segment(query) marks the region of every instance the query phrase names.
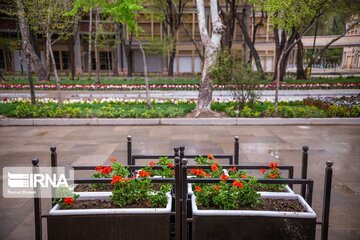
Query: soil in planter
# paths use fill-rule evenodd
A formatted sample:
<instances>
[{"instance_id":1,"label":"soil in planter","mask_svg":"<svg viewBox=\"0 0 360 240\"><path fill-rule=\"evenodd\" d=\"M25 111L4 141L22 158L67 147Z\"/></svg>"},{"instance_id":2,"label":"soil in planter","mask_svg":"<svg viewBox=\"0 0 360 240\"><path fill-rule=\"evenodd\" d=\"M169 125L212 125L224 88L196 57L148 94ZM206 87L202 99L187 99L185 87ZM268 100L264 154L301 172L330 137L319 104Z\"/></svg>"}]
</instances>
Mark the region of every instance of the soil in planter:
<instances>
[{"instance_id":1,"label":"soil in planter","mask_svg":"<svg viewBox=\"0 0 360 240\"><path fill-rule=\"evenodd\" d=\"M104 188L98 189L92 188L90 184L80 184L76 186L74 190L76 192L104 192L104 191L108 192L112 191L112 187L111 184L104 184Z\"/></svg>"},{"instance_id":2,"label":"soil in planter","mask_svg":"<svg viewBox=\"0 0 360 240\"><path fill-rule=\"evenodd\" d=\"M112 185L110 184L104 184L104 188L98 189L92 188L90 184L79 184L74 188L74 192L111 192L112 190ZM153 184L153 188L155 191L159 191L161 185L159 184Z\"/></svg>"},{"instance_id":3,"label":"soil in planter","mask_svg":"<svg viewBox=\"0 0 360 240\"><path fill-rule=\"evenodd\" d=\"M275 187L275 188L270 187L263 185L258 185L260 186L256 186L253 188L257 191L266 192L286 192L286 189L279 189Z\"/></svg>"},{"instance_id":4,"label":"soil in planter","mask_svg":"<svg viewBox=\"0 0 360 240\"><path fill-rule=\"evenodd\" d=\"M114 204L109 201L95 200L79 200L74 203L75 204L69 205L64 205L64 206L60 208L64 210L75 209L104 209L115 208L119 208L118 206ZM124 207L121 208L149 208L148 204L146 200L142 200L138 202Z\"/></svg>"},{"instance_id":5,"label":"soil in planter","mask_svg":"<svg viewBox=\"0 0 360 240\"><path fill-rule=\"evenodd\" d=\"M242 206L235 210L249 210L268 211L273 211L294 212L305 212L307 211L305 207L297 200L293 200L275 199L264 198L263 200L262 198L262 204L259 205L255 207L244 207ZM199 206L200 211L201 210L220 210L215 206L211 206L207 207Z\"/></svg>"}]
</instances>

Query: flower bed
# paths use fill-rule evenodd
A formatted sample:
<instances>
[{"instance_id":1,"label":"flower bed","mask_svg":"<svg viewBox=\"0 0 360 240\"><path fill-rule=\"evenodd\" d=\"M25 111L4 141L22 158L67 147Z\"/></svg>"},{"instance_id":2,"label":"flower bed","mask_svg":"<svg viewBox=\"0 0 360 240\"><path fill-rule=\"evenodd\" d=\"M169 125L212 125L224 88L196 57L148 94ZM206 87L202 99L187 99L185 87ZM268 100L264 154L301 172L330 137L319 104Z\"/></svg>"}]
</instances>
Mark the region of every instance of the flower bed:
<instances>
[{"instance_id":1,"label":"flower bed","mask_svg":"<svg viewBox=\"0 0 360 240\"><path fill-rule=\"evenodd\" d=\"M131 177L130 171L125 167L112 158L112 166L99 166L95 168L96 172L91 178L112 178L111 185L111 192L79 192L75 193L68 189L61 189L61 197L55 198L56 205L50 211L47 219L48 233L48 239L99 239L98 229L101 229L101 238L106 239L114 239L117 235L125 239L146 239L149 234L156 239L170 239L170 215L172 204L172 198L170 194L171 184L160 184L156 188L147 174L136 174ZM99 190L108 190L106 184L91 184L89 188ZM134 226L141 224L142 228L134 228ZM69 230L76 229L76 231Z\"/></svg>"},{"instance_id":2,"label":"flower bed","mask_svg":"<svg viewBox=\"0 0 360 240\"><path fill-rule=\"evenodd\" d=\"M83 84L70 84L66 85L61 85L61 90L88 90L92 91L110 90L123 91L144 90L146 89L145 85L141 84ZM360 88L360 82L353 82L351 83L344 82L340 83L281 83L280 89L286 90L309 89L356 89ZM150 84L149 87L150 90L198 90L199 86L196 84ZM0 89L13 90L20 90L29 89L29 84L0 84ZM273 82L268 84L260 84L254 85L254 90L275 90L276 86ZM56 90L56 84L36 84L34 87L39 90ZM213 87L214 90L230 90L235 88L231 85L224 85L214 84Z\"/></svg>"}]
</instances>

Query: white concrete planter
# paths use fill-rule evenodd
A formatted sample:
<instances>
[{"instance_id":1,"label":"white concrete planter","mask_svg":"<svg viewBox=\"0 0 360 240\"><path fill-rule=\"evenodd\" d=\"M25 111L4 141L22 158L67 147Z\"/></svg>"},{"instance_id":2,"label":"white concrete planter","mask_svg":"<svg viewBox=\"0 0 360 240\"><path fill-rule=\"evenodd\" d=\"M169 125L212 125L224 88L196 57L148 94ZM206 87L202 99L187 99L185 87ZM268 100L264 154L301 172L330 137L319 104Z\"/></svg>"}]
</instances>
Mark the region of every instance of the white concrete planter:
<instances>
[{"instance_id":1,"label":"white concrete planter","mask_svg":"<svg viewBox=\"0 0 360 240\"><path fill-rule=\"evenodd\" d=\"M125 208L103 209L69 209L71 210L65 209L60 209L60 206L57 204L50 210L49 215L78 215L101 214L153 214L170 213L171 209L172 199L170 193L167 193L168 202L166 208ZM111 195L111 192L81 192L80 196L78 200L109 200L109 196ZM99 195L95 195L95 193L98 194Z\"/></svg>"},{"instance_id":2,"label":"white concrete planter","mask_svg":"<svg viewBox=\"0 0 360 240\"><path fill-rule=\"evenodd\" d=\"M287 185L286 184L285 191L283 192L267 192L259 191L258 193L262 194L264 193L268 193L281 196L293 195L295 194L291 188ZM192 185L193 184L188 183L188 194L192 195L193 194Z\"/></svg>"},{"instance_id":3,"label":"white concrete planter","mask_svg":"<svg viewBox=\"0 0 360 240\"><path fill-rule=\"evenodd\" d=\"M192 196L193 230L192 232L194 240L203 239L234 239L235 235L237 239L263 239L268 240L277 239L307 239L314 240L316 227L316 214L313 210L300 195L290 194L282 196L270 193L261 193L262 198L285 199L291 199L298 200L305 208L307 212L288 212L266 211L240 210L200 210L197 208L195 195Z\"/></svg>"},{"instance_id":4,"label":"white concrete planter","mask_svg":"<svg viewBox=\"0 0 360 240\"><path fill-rule=\"evenodd\" d=\"M80 209L68 210L60 209L59 205L56 205L51 209L47 218L47 229L48 239L54 240L75 239L93 240L104 239L124 239L141 240L146 239L169 240L171 232L171 209L172 199L170 193L167 193L168 202L166 208L125 208L103 209ZM107 195L103 192L98 196L86 196L82 195L79 200L101 199L105 200L109 199L109 195Z\"/></svg>"}]
</instances>

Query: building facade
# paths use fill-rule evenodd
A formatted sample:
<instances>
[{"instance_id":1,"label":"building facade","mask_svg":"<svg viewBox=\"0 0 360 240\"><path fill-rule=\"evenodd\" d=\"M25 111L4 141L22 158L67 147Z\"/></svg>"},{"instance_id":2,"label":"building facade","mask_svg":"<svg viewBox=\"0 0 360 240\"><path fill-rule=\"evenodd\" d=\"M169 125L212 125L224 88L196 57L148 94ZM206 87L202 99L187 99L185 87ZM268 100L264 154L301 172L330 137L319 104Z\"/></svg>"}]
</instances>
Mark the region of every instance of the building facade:
<instances>
[{"instance_id":1,"label":"building facade","mask_svg":"<svg viewBox=\"0 0 360 240\"><path fill-rule=\"evenodd\" d=\"M143 73L144 66L137 38L129 35L125 27L121 28L112 22L105 19L100 19L98 33L101 40L98 47L100 66L100 73L112 75L116 72L121 75L126 75L130 64L135 75ZM188 2L182 18L183 23L177 34L177 42L174 66L174 74L181 75L200 73L202 68L202 62L197 52L194 42L198 44L198 49L202 50L200 42L195 0ZM139 33L138 39L142 42L147 50L147 57L148 71L153 74L166 75L168 67L170 51L166 46L169 33L164 22L160 22L156 14L139 14L137 21L143 31ZM72 39L58 41L53 47L54 55L57 69L61 72L70 72L72 67L77 74L87 73L88 69L89 45L89 16L84 16L78 25L78 30ZM2 15L0 19L0 71L19 72L26 70L26 63L24 54L21 50L21 38L19 28L16 19ZM269 22L267 18L257 31L255 47L259 54L265 72L273 72L275 67L275 49L273 29ZM341 68L360 69L360 27L356 27L331 47L343 48L343 59ZM242 31L236 22L233 39L233 49L242 58L247 54L248 50L244 42ZM45 66L46 60L46 51L44 39L38 36L35 40L38 53ZM248 17L248 31L252 34L255 24L259 22L261 17L261 13L256 13L254 17L251 13ZM318 36L316 43L316 48L322 47L335 36ZM311 49L313 45L313 37L308 36L303 39L305 49ZM94 46L92 44L91 63L92 72L96 70ZM126 60L126 48L132 48L132 57L130 63ZM294 64L296 57L296 48L290 57L289 64ZM210 18L207 16L208 30L211 30ZM92 32L96 31L94 22L92 23ZM205 13L209 17L209 8ZM125 41L120 41L122 35ZM94 35L91 42L94 43Z\"/></svg>"}]
</instances>

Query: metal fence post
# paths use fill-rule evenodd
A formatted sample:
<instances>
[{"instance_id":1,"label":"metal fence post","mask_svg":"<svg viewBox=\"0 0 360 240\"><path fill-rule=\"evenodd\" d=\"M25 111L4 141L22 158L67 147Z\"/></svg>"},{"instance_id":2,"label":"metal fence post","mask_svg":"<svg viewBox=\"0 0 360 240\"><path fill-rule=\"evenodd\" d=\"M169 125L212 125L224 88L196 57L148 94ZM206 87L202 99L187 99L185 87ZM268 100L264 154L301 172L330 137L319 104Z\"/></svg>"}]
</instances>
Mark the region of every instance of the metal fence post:
<instances>
[{"instance_id":1,"label":"metal fence post","mask_svg":"<svg viewBox=\"0 0 360 240\"><path fill-rule=\"evenodd\" d=\"M180 148L176 147L174 149L174 157L178 157L179 155L179 149Z\"/></svg>"},{"instance_id":2,"label":"metal fence post","mask_svg":"<svg viewBox=\"0 0 360 240\"><path fill-rule=\"evenodd\" d=\"M180 170L180 157L176 156L174 160L175 164L175 239L178 240L182 240L181 235L182 231L181 230L181 198L180 191L179 191L181 187Z\"/></svg>"},{"instance_id":3,"label":"metal fence post","mask_svg":"<svg viewBox=\"0 0 360 240\"><path fill-rule=\"evenodd\" d=\"M127 137L127 162L128 166L132 165L132 138L129 134Z\"/></svg>"},{"instance_id":4,"label":"metal fence post","mask_svg":"<svg viewBox=\"0 0 360 240\"><path fill-rule=\"evenodd\" d=\"M303 152L302 153L302 164L301 177L302 179L306 179L307 178L308 160L308 153L309 147L305 145L302 148ZM304 198L305 197L306 191L306 185L303 184L301 187L301 194Z\"/></svg>"},{"instance_id":5,"label":"metal fence post","mask_svg":"<svg viewBox=\"0 0 360 240\"><path fill-rule=\"evenodd\" d=\"M183 159L185 155L185 151L184 153L185 149L185 146L180 146L180 159Z\"/></svg>"},{"instance_id":6,"label":"metal fence post","mask_svg":"<svg viewBox=\"0 0 360 240\"><path fill-rule=\"evenodd\" d=\"M36 187L34 198L34 203L35 229L35 239L37 240L41 240L42 238L42 228L41 209L41 191L39 187ZM33 170L33 174L35 174L39 173L39 159L35 158L36 159L32 159Z\"/></svg>"},{"instance_id":7,"label":"metal fence post","mask_svg":"<svg viewBox=\"0 0 360 240\"><path fill-rule=\"evenodd\" d=\"M332 167L334 162L328 161L326 163L327 166L325 170L324 192L323 199L322 220L322 225L321 238L322 240L326 240L328 239L329 221L330 209L331 195L331 191L332 179L333 171Z\"/></svg>"},{"instance_id":8,"label":"metal fence post","mask_svg":"<svg viewBox=\"0 0 360 240\"><path fill-rule=\"evenodd\" d=\"M234 159L235 163L233 164L238 165L239 163L239 137L237 136L235 136L234 139L235 140L234 145Z\"/></svg>"},{"instance_id":9,"label":"metal fence post","mask_svg":"<svg viewBox=\"0 0 360 240\"><path fill-rule=\"evenodd\" d=\"M57 167L57 159L56 146L52 146L50 147L51 153L51 161L52 173L57 175L57 173L54 168ZM53 207L55 206L54 199L52 196L52 208ZM52 186L52 195L53 197L54 195L54 189Z\"/></svg>"},{"instance_id":10,"label":"metal fence post","mask_svg":"<svg viewBox=\"0 0 360 240\"><path fill-rule=\"evenodd\" d=\"M182 227L182 238L183 240L187 240L188 238L187 210L187 198L188 200L187 194L188 196L187 189L187 166L188 160L185 158L181 160L182 164L181 165L181 181L182 187L181 185L182 191L182 196L181 194L182 202Z\"/></svg>"}]
</instances>

